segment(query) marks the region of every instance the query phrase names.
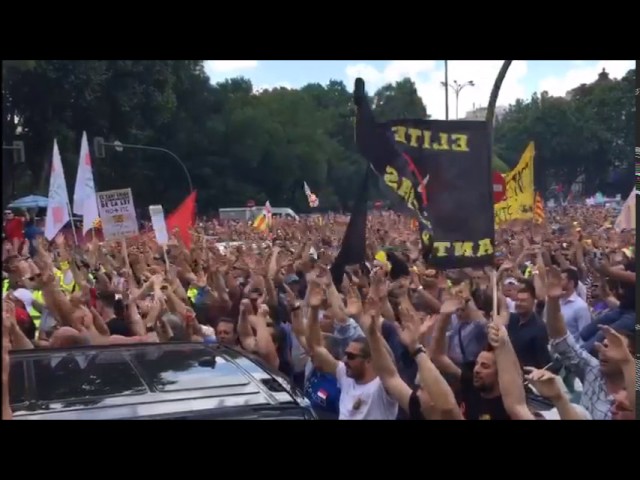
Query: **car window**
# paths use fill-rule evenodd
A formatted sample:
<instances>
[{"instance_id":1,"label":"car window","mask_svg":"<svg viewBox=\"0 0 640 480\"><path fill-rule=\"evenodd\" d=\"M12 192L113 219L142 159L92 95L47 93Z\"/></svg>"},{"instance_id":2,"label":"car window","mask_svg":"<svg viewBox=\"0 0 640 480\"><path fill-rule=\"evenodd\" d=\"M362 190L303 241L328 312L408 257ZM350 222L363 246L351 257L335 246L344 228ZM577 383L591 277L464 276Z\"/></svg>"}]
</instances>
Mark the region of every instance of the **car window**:
<instances>
[{"instance_id":1,"label":"car window","mask_svg":"<svg viewBox=\"0 0 640 480\"><path fill-rule=\"evenodd\" d=\"M173 391L248 385L250 381L237 366L220 357L216 357L210 350L204 347L200 348L177 346L173 348L165 348L160 352L156 352L151 356L149 351L139 351L134 353L133 358L135 362L145 374L150 384L157 390L167 392Z\"/></svg>"},{"instance_id":2,"label":"car window","mask_svg":"<svg viewBox=\"0 0 640 480\"><path fill-rule=\"evenodd\" d=\"M121 352L79 352L53 355L33 361L37 395L37 400L45 402L67 402L115 396L146 393L148 391L142 380L131 364Z\"/></svg>"}]
</instances>

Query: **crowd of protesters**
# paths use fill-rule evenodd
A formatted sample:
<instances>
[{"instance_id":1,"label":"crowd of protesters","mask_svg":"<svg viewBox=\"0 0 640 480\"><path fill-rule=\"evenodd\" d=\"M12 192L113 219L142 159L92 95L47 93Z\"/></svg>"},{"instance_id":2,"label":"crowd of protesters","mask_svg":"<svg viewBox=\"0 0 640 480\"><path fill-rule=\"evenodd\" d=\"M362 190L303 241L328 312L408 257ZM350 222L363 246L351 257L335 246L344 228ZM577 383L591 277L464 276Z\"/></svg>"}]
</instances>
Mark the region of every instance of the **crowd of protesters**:
<instances>
[{"instance_id":1,"label":"crowd of protesters","mask_svg":"<svg viewBox=\"0 0 640 480\"><path fill-rule=\"evenodd\" d=\"M423 261L417 234L407 218L387 211L370 215L367 234L367 262L349 267L338 280L330 269L341 243L348 217L327 214L297 221L276 219L268 234L255 231L250 224L216 222L203 219L192 229L190 246L173 234L165 256L152 231L123 242L105 242L96 234L78 247L69 236L60 235L48 243L31 216L21 212L5 212L3 253L3 419L12 417L9 387L10 350L153 342L187 341L226 344L258 356L300 388L321 419L458 419L477 420L526 419L635 419L635 230L615 231L612 212L602 207L572 205L548 211L545 223L513 222L496 230L496 269L437 271ZM492 308L496 282L498 307Z\"/></svg>"}]
</instances>

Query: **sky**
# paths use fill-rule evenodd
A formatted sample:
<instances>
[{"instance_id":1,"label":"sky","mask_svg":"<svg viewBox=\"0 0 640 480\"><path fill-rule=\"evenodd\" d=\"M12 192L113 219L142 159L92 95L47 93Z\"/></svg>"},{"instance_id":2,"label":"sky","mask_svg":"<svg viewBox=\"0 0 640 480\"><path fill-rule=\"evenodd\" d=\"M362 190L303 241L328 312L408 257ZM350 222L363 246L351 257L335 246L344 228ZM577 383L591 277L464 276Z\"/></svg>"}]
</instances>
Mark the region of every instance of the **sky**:
<instances>
[{"instance_id":1,"label":"sky","mask_svg":"<svg viewBox=\"0 0 640 480\"><path fill-rule=\"evenodd\" d=\"M427 107L428 113L435 119L445 119L445 104L444 87L440 84L444 79L444 61L438 60L393 61L373 60L332 61L328 60L282 61L240 60L207 60L204 65L213 84L230 77L243 76L251 80L255 89L279 87L298 88L308 83L326 84L332 79L344 81L349 89L353 88L354 78L363 77L368 92L372 93L382 85L409 77L415 82L419 93ZM635 61L611 60L554 60L550 61L514 61L507 74L499 95L498 106L506 106L515 102L517 98L528 99L535 92L547 91L554 96L564 96L567 91L581 84L593 82L604 67L612 78L620 78L630 69L635 68ZM458 99L458 112L460 118L474 108L486 106L494 80L502 64L502 60L455 61L448 61L449 82L463 84L473 80L474 86L466 86L460 91ZM449 89L449 109L450 119L456 119L456 105L455 94Z\"/></svg>"}]
</instances>

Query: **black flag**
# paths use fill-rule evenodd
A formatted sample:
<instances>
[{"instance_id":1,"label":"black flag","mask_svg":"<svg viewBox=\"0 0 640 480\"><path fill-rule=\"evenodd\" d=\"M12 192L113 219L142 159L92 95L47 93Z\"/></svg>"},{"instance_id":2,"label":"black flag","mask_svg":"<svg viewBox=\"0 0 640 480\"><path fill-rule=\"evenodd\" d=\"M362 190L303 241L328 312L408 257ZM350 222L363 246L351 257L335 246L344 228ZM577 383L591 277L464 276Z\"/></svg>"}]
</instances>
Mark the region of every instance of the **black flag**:
<instances>
[{"instance_id":1,"label":"black flag","mask_svg":"<svg viewBox=\"0 0 640 480\"><path fill-rule=\"evenodd\" d=\"M331 267L332 280L338 289L342 283L345 269L346 266L364 263L366 258L366 238L367 216L367 202L368 184L371 170L367 167L365 175L352 210L348 225L345 231L340 250Z\"/></svg>"},{"instance_id":2,"label":"black flag","mask_svg":"<svg viewBox=\"0 0 640 480\"><path fill-rule=\"evenodd\" d=\"M403 204L418 220L423 246L423 256L430 265L443 269L493 265L494 217L491 171L490 138L488 123L480 121L400 120L383 124L377 124L366 97L362 94L363 82L357 79L353 100L358 108L356 131L359 150L389 188L401 199Z\"/></svg>"}]
</instances>

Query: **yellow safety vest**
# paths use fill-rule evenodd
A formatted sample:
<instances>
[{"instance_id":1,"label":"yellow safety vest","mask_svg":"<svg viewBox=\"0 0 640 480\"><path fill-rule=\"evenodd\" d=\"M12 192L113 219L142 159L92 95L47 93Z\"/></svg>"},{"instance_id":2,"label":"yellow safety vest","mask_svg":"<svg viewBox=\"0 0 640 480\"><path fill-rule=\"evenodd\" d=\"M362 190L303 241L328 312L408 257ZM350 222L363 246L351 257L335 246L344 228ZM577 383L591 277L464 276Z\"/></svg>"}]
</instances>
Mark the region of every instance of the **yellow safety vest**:
<instances>
[{"instance_id":1,"label":"yellow safety vest","mask_svg":"<svg viewBox=\"0 0 640 480\"><path fill-rule=\"evenodd\" d=\"M74 292L76 285L75 281L71 279L71 282L67 283L65 283L64 279L65 275L64 274L61 270L55 269L54 268L54 273L58 280L61 287L66 293L70 294Z\"/></svg>"},{"instance_id":2,"label":"yellow safety vest","mask_svg":"<svg viewBox=\"0 0 640 480\"><path fill-rule=\"evenodd\" d=\"M10 283L9 279L3 279L2 288L3 297L7 293L8 293L10 287Z\"/></svg>"},{"instance_id":3,"label":"yellow safety vest","mask_svg":"<svg viewBox=\"0 0 640 480\"><path fill-rule=\"evenodd\" d=\"M32 305L28 312L34 322L36 329L36 331L39 330L41 319L41 312L37 311ZM41 290L36 290L32 292L34 300L35 300L42 305L44 305L44 298Z\"/></svg>"},{"instance_id":4,"label":"yellow safety vest","mask_svg":"<svg viewBox=\"0 0 640 480\"><path fill-rule=\"evenodd\" d=\"M528 265L526 269L524 274L525 278L529 278L532 276L533 272L533 267L532 265Z\"/></svg>"},{"instance_id":5,"label":"yellow safety vest","mask_svg":"<svg viewBox=\"0 0 640 480\"><path fill-rule=\"evenodd\" d=\"M187 291L187 295L191 302L194 303L198 294L198 290L197 288L189 287Z\"/></svg>"}]
</instances>

